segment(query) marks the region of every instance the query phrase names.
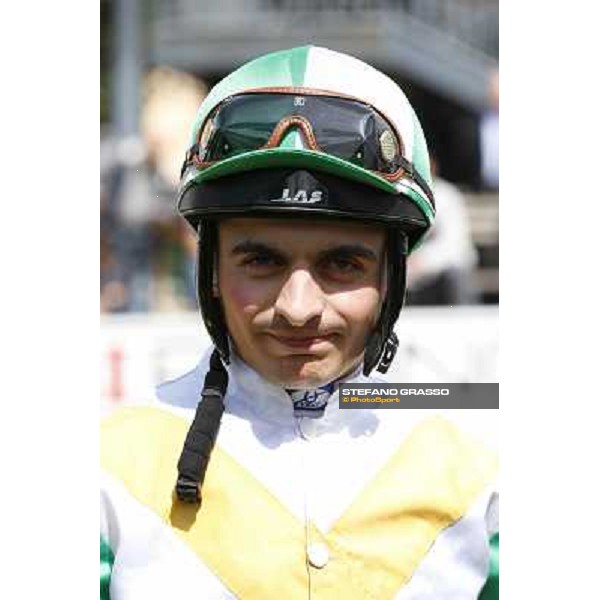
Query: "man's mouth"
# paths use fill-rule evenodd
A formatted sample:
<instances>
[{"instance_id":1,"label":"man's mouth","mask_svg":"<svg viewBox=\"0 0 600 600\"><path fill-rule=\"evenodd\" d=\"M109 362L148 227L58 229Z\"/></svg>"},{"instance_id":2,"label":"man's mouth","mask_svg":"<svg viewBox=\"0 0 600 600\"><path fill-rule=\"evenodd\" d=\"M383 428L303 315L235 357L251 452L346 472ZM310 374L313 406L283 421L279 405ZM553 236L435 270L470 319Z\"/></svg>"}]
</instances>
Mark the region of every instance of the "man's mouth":
<instances>
[{"instance_id":1,"label":"man's mouth","mask_svg":"<svg viewBox=\"0 0 600 600\"><path fill-rule=\"evenodd\" d=\"M335 334L331 333L327 334L301 335L295 335L270 333L270 336L274 338L283 345L293 348L310 348L319 344L330 342Z\"/></svg>"}]
</instances>

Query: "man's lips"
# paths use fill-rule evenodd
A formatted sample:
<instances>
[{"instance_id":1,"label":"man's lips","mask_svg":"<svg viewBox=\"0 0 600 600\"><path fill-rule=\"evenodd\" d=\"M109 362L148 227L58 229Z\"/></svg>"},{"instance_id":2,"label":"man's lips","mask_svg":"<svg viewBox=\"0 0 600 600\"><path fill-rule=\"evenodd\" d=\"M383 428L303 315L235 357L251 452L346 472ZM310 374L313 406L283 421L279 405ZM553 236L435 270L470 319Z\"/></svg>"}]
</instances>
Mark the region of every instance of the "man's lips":
<instances>
[{"instance_id":1,"label":"man's lips","mask_svg":"<svg viewBox=\"0 0 600 600\"><path fill-rule=\"evenodd\" d=\"M312 346L319 343L330 341L334 337L334 333L323 334L305 335L302 336L285 334L269 333L270 336L274 338L279 342L287 346L297 348L303 348Z\"/></svg>"}]
</instances>

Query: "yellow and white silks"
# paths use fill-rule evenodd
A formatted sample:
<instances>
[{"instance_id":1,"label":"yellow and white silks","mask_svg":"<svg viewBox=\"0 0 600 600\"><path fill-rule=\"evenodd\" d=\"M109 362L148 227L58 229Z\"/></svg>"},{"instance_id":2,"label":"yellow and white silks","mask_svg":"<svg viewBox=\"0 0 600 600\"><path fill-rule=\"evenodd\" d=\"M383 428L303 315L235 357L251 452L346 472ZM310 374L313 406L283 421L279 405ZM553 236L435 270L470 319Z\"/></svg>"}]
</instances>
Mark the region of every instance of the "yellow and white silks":
<instances>
[{"instance_id":1,"label":"yellow and white silks","mask_svg":"<svg viewBox=\"0 0 600 600\"><path fill-rule=\"evenodd\" d=\"M228 369L230 376L225 413L205 481L202 508L181 504L173 497L177 461L201 390L208 359L208 353L196 370L158 388L159 405L118 410L102 424L102 460L101 537L106 554L104 596L113 600L162 599L186 593L203 600L240 598L244 600L316 599L475 600L486 580L489 566L489 537L498 530L495 456L474 436L462 432L453 419L424 410L339 410L336 392L332 395L322 418L296 417L287 392L266 382L235 356ZM375 380L355 374L350 381L362 382Z\"/></svg>"}]
</instances>

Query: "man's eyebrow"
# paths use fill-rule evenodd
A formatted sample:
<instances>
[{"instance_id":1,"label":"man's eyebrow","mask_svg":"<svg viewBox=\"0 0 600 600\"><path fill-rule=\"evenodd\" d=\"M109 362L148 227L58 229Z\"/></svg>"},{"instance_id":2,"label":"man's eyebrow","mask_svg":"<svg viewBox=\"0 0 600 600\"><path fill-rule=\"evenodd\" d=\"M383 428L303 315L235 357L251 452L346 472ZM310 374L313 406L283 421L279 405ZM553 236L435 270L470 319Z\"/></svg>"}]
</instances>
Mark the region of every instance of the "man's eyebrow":
<instances>
[{"instance_id":1,"label":"man's eyebrow","mask_svg":"<svg viewBox=\"0 0 600 600\"><path fill-rule=\"evenodd\" d=\"M344 256L361 258L372 261L377 261L378 257L376 253L372 249L360 244L342 244L325 250L320 253L321 256L342 255Z\"/></svg>"},{"instance_id":2,"label":"man's eyebrow","mask_svg":"<svg viewBox=\"0 0 600 600\"><path fill-rule=\"evenodd\" d=\"M276 256L280 258L285 258L282 252L265 243L248 240L244 240L234 245L231 251L231 255L237 255L251 253L268 253Z\"/></svg>"},{"instance_id":3,"label":"man's eyebrow","mask_svg":"<svg viewBox=\"0 0 600 600\"><path fill-rule=\"evenodd\" d=\"M361 244L341 244L323 250L318 254L319 258L335 256L354 257L376 262L378 258L377 254L371 249ZM237 255L251 253L268 253L278 258L285 259L285 254L281 251L265 243L248 240L244 240L234 245L231 251L231 255Z\"/></svg>"}]
</instances>

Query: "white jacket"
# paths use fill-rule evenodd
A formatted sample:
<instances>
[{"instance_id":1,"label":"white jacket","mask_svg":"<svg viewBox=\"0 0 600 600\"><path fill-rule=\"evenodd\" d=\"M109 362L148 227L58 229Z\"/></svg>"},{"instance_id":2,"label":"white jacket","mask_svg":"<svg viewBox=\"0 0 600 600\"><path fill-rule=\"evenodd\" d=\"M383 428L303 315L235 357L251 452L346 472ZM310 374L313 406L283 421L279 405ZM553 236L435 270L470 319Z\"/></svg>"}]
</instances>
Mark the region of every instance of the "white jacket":
<instances>
[{"instance_id":1,"label":"white jacket","mask_svg":"<svg viewBox=\"0 0 600 600\"><path fill-rule=\"evenodd\" d=\"M461 432L452 421L425 410L340 409L334 392L321 418L295 416L288 392L267 382L238 358L232 360L223 418L205 481L201 508L181 504L171 495L177 476L176 464L202 388L210 352L195 370L158 388L159 405L118 410L103 423L102 454L101 538L105 551L105 573L112 600L194 599L319 599L476 600L489 572L489 537L498 530L495 456L476 439ZM358 371L348 381L362 382L382 379L366 378Z\"/></svg>"}]
</instances>

